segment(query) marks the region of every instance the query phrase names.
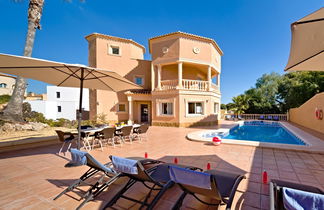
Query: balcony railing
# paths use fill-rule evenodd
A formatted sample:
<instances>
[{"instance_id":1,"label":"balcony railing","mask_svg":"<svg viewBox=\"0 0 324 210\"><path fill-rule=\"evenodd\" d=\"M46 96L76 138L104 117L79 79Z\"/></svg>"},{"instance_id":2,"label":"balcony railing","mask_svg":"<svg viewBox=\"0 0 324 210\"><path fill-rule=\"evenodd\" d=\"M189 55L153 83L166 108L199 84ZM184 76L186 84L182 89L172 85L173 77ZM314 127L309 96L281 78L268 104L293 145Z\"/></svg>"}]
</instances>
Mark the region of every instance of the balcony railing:
<instances>
[{"instance_id":1,"label":"balcony railing","mask_svg":"<svg viewBox=\"0 0 324 210\"><path fill-rule=\"evenodd\" d=\"M181 83L183 87L179 87L178 84L178 80L165 80L161 81L161 90L170 90L174 89L191 90L204 91L219 91L219 87L216 85L212 83L211 88L210 90L209 89L209 82L207 81L193 80L183 79Z\"/></svg>"},{"instance_id":2,"label":"balcony railing","mask_svg":"<svg viewBox=\"0 0 324 210\"><path fill-rule=\"evenodd\" d=\"M213 83L212 82L211 86L213 90L219 92L220 90L219 86Z\"/></svg>"},{"instance_id":3,"label":"balcony railing","mask_svg":"<svg viewBox=\"0 0 324 210\"><path fill-rule=\"evenodd\" d=\"M182 88L188 90L193 90L208 91L208 86L209 82L207 81L191 80L183 79L182 82Z\"/></svg>"},{"instance_id":4,"label":"balcony railing","mask_svg":"<svg viewBox=\"0 0 324 210\"><path fill-rule=\"evenodd\" d=\"M176 89L178 84L178 80L165 80L161 81L161 89L163 90L167 90Z\"/></svg>"}]
</instances>

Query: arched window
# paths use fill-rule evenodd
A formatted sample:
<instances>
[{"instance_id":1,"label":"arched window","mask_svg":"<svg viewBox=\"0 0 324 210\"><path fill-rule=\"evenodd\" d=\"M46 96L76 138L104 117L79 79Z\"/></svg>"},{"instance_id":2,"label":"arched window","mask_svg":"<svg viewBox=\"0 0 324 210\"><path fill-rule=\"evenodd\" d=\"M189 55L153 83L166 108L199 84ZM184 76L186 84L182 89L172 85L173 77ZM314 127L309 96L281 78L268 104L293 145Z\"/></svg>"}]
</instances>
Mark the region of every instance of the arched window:
<instances>
[{"instance_id":1,"label":"arched window","mask_svg":"<svg viewBox=\"0 0 324 210\"><path fill-rule=\"evenodd\" d=\"M0 83L0 88L6 88L7 86L7 84L5 83Z\"/></svg>"}]
</instances>

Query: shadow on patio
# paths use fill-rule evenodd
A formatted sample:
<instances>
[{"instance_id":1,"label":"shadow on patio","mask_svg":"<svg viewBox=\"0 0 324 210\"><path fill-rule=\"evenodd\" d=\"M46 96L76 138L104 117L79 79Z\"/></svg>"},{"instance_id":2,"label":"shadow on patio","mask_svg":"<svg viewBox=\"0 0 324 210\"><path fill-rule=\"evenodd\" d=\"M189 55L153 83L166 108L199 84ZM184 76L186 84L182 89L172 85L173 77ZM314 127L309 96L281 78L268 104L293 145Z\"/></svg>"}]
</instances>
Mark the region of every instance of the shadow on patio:
<instances>
[{"instance_id":1,"label":"shadow on patio","mask_svg":"<svg viewBox=\"0 0 324 210\"><path fill-rule=\"evenodd\" d=\"M247 172L229 163L216 155L182 156L172 156L168 155L158 159L165 162L173 163L175 158L178 160L178 164L192 166L196 166L206 171L207 163L211 163L211 169L218 169L224 171L240 174L245 174ZM94 202L103 201L99 208L101 209L117 192L127 182L127 178L122 178L112 184L107 190L102 193L93 201L89 203ZM165 195L160 199L156 208L159 209L171 209L173 205L178 198L181 194L181 190L176 186L167 191ZM136 183L125 195L133 197L140 200L144 200L145 197L149 190L140 183ZM194 197L189 195L184 201L184 207L189 207L195 209L205 209L207 206L194 199ZM121 198L115 205L114 208L121 209L139 208L141 205L133 203ZM48 179L49 182L59 187L63 191L67 186L75 181L74 179ZM74 192L70 192L65 195L77 201L80 201L81 199L80 195L86 191L87 187L83 185ZM239 199L235 198L240 202L244 202L244 197L241 196ZM206 201L211 202L211 199L202 198ZM87 208L88 203L83 207ZM234 210L236 204L232 206ZM95 177L92 182L96 180ZM151 196L151 200L152 198L155 196ZM238 206L242 206L239 203ZM155 195L156 193L152 194Z\"/></svg>"}]
</instances>

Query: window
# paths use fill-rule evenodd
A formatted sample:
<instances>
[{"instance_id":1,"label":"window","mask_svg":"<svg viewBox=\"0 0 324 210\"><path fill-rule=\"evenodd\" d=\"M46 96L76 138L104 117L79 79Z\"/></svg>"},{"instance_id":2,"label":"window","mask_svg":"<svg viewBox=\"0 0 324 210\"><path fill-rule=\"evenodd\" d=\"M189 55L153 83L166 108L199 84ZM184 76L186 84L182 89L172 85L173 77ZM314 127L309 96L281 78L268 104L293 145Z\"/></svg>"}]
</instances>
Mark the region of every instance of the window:
<instances>
[{"instance_id":1,"label":"window","mask_svg":"<svg viewBox=\"0 0 324 210\"><path fill-rule=\"evenodd\" d=\"M109 54L116 55L120 55L121 53L120 52L120 48L117 46L110 46L109 49Z\"/></svg>"},{"instance_id":2,"label":"window","mask_svg":"<svg viewBox=\"0 0 324 210\"><path fill-rule=\"evenodd\" d=\"M118 112L126 112L126 104L118 104Z\"/></svg>"},{"instance_id":3,"label":"window","mask_svg":"<svg viewBox=\"0 0 324 210\"><path fill-rule=\"evenodd\" d=\"M188 114L201 114L202 116L203 112L203 103L201 102L189 102L188 105Z\"/></svg>"},{"instance_id":4,"label":"window","mask_svg":"<svg viewBox=\"0 0 324 210\"><path fill-rule=\"evenodd\" d=\"M7 84L5 83L1 83L0 86L0 88L6 88L7 86Z\"/></svg>"},{"instance_id":5,"label":"window","mask_svg":"<svg viewBox=\"0 0 324 210\"><path fill-rule=\"evenodd\" d=\"M219 113L219 103L214 103L214 113L217 114Z\"/></svg>"},{"instance_id":6,"label":"window","mask_svg":"<svg viewBox=\"0 0 324 210\"><path fill-rule=\"evenodd\" d=\"M173 115L173 103L161 103L160 111L160 115Z\"/></svg>"},{"instance_id":7,"label":"window","mask_svg":"<svg viewBox=\"0 0 324 210\"><path fill-rule=\"evenodd\" d=\"M56 98L60 98L60 92L56 92Z\"/></svg>"},{"instance_id":8,"label":"window","mask_svg":"<svg viewBox=\"0 0 324 210\"><path fill-rule=\"evenodd\" d=\"M144 85L144 78L141 76L135 76L135 83L138 85Z\"/></svg>"},{"instance_id":9,"label":"window","mask_svg":"<svg viewBox=\"0 0 324 210\"><path fill-rule=\"evenodd\" d=\"M57 106L58 113L59 112L63 111L62 110L61 106Z\"/></svg>"}]
</instances>

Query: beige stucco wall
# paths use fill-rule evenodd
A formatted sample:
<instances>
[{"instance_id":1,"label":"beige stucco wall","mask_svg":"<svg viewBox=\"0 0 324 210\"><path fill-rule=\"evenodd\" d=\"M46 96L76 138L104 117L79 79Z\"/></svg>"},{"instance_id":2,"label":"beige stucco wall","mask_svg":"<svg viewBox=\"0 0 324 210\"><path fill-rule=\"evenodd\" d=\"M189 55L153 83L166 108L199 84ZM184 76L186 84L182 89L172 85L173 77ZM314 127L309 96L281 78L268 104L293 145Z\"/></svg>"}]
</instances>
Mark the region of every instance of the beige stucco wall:
<instances>
[{"instance_id":1,"label":"beige stucco wall","mask_svg":"<svg viewBox=\"0 0 324 210\"><path fill-rule=\"evenodd\" d=\"M152 61L156 63L162 63L167 62L171 59L178 59L179 57L179 39L174 37L168 38L170 37L167 37L162 39L151 41L151 46L152 46L151 50L152 56ZM164 53L163 52L163 48L166 48L164 47L168 48L168 52Z\"/></svg>"},{"instance_id":2,"label":"beige stucco wall","mask_svg":"<svg viewBox=\"0 0 324 210\"><path fill-rule=\"evenodd\" d=\"M186 38L180 38L180 58L185 59L202 62L209 63L211 63L211 51L212 45L211 45L208 43L190 39ZM196 54L193 51L194 48L199 48L200 50L200 52Z\"/></svg>"},{"instance_id":3,"label":"beige stucco wall","mask_svg":"<svg viewBox=\"0 0 324 210\"><path fill-rule=\"evenodd\" d=\"M214 112L214 102L218 103L220 107L220 97L209 95L209 93L204 94L200 93L195 94L195 91L190 91L186 92L175 90L167 92L169 94L157 93L152 94L152 119L153 125L171 126L184 127L188 127L198 125L213 125L218 123L218 116ZM187 102L203 102L204 110L204 115L191 115L187 114ZM174 107L174 111L173 116L164 116L158 115L158 104L162 102L172 102Z\"/></svg>"},{"instance_id":4,"label":"beige stucco wall","mask_svg":"<svg viewBox=\"0 0 324 210\"><path fill-rule=\"evenodd\" d=\"M177 92L178 91L171 91L167 94L160 93L156 93L152 94L152 123L158 125L178 126L179 126L179 113L178 109L179 105L179 96ZM162 102L174 103L173 104L173 116L162 116L158 115L158 104Z\"/></svg>"},{"instance_id":5,"label":"beige stucco wall","mask_svg":"<svg viewBox=\"0 0 324 210\"><path fill-rule=\"evenodd\" d=\"M289 110L289 119L290 121L303 126L314 130L320 132L324 134L324 119L320 120L316 119L315 114L315 110L316 108L320 109L324 111L324 92L323 92L316 95L310 99L298 108L294 108Z\"/></svg>"},{"instance_id":6,"label":"beige stucco wall","mask_svg":"<svg viewBox=\"0 0 324 210\"><path fill-rule=\"evenodd\" d=\"M217 50L210 44L211 46L211 63L216 67L218 72L220 73L221 71L221 56Z\"/></svg>"},{"instance_id":7,"label":"beige stucco wall","mask_svg":"<svg viewBox=\"0 0 324 210\"><path fill-rule=\"evenodd\" d=\"M143 56L144 50L130 41L112 38L111 40L102 36L88 36L89 48L89 65L94 67L108 69L116 72L133 82L136 76L144 76L144 89L151 89L151 66L153 62L155 77L155 86L157 86L157 68L156 64L161 64L162 68L161 80L174 80L178 79L178 61L183 61L183 79L198 80L207 80L208 66L212 66L212 77L217 73L214 67L221 64L216 62L217 58L220 62L220 55L212 43L191 39L176 37L165 37L154 40L150 43L152 55L152 61L143 60ZM149 119L152 119L152 125L182 126L185 127L195 125L209 125L217 123L217 115L213 114L214 109L213 104L220 101L220 95L215 96L215 93L209 92L191 91L187 92L178 90L173 90L169 91L153 91L151 95L131 94L128 96L132 97L132 106L133 120L140 123L140 104L145 103L149 105L150 114ZM90 116L93 120L93 116L104 114L111 123L129 120L129 106L128 99L124 92L117 93L100 90L90 90ZM204 116L187 116L186 112L187 100L204 101ZM168 116L161 116L157 115L157 104L163 101L173 102L174 112L172 117ZM120 55L113 55L109 53L109 46L118 46L121 53ZM119 102L126 104L126 112L117 112ZM193 51L193 47L198 47L200 51L197 55ZM163 53L162 48L168 47L168 53Z\"/></svg>"},{"instance_id":8,"label":"beige stucco wall","mask_svg":"<svg viewBox=\"0 0 324 210\"><path fill-rule=\"evenodd\" d=\"M116 72L122 76L135 83L135 76L140 76L144 78L144 83L143 88L147 89L151 89L151 61L142 60L144 55L144 50L141 48L129 42L112 40L100 36L95 38L95 36L88 39L89 47L89 66L111 70ZM118 93L102 90L92 90L90 93L90 118L94 119L96 115L104 114L108 120L112 122L127 121L128 119L128 101L126 96L123 91ZM109 46L118 46L120 50L120 55L113 55L109 53ZM117 112L118 103L126 103L126 112Z\"/></svg>"},{"instance_id":9,"label":"beige stucco wall","mask_svg":"<svg viewBox=\"0 0 324 210\"><path fill-rule=\"evenodd\" d=\"M192 94L182 94L181 93L179 103L180 101L179 111L180 115L179 120L181 125L185 127L197 124L197 123L202 124L217 124L217 115L215 115L214 110L214 102L216 102L220 104L220 98L218 97L208 95L198 94L194 94L190 93ZM187 110L188 108L187 106L188 102L202 102L203 104L203 115L189 115Z\"/></svg>"},{"instance_id":10,"label":"beige stucco wall","mask_svg":"<svg viewBox=\"0 0 324 210\"><path fill-rule=\"evenodd\" d=\"M15 83L15 78L8 76L0 76L0 84L3 83L7 85L6 88L2 87L0 87L0 95L11 95L13 91Z\"/></svg>"}]
</instances>

